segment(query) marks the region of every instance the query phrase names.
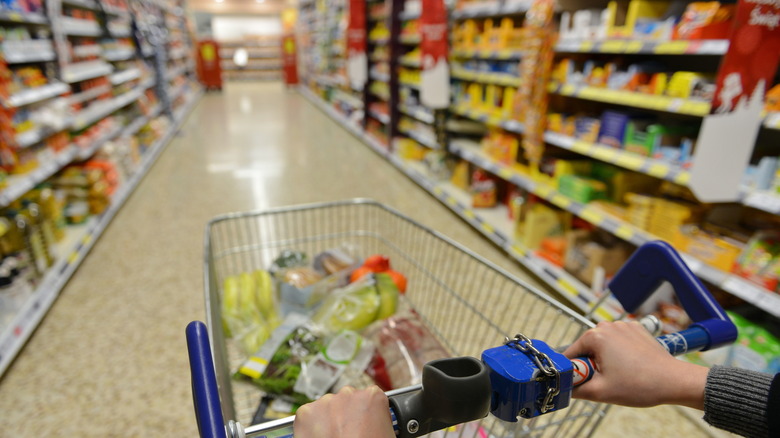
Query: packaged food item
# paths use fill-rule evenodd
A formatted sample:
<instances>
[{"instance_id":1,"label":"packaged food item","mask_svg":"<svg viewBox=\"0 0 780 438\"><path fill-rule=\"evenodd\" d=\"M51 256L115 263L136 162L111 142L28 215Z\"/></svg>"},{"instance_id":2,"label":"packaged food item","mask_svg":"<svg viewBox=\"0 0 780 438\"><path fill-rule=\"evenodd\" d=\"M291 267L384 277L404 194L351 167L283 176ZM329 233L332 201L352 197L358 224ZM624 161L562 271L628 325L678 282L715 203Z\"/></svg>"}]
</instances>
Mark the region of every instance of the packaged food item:
<instances>
[{"instance_id":1,"label":"packaged food item","mask_svg":"<svg viewBox=\"0 0 780 438\"><path fill-rule=\"evenodd\" d=\"M364 337L372 342L376 347L376 353L366 371L375 381L377 385L387 390L421 383L423 365L430 361L451 356L444 347L426 327L417 313L412 310L376 323L368 327L364 332Z\"/></svg>"},{"instance_id":2,"label":"packaged food item","mask_svg":"<svg viewBox=\"0 0 780 438\"><path fill-rule=\"evenodd\" d=\"M278 285L280 306L283 315L295 312L304 314L309 313L330 291L348 284L349 274L357 263L357 258L353 254L357 249L346 247L331 249L316 255L310 266L308 256L304 252L285 250L274 261L268 270L273 273Z\"/></svg>"},{"instance_id":3,"label":"packaged food item","mask_svg":"<svg viewBox=\"0 0 780 438\"><path fill-rule=\"evenodd\" d=\"M757 233L753 236L737 259L733 269L734 273L766 288L770 290L778 290L778 284L780 280L780 232L774 231L763 231Z\"/></svg>"},{"instance_id":4,"label":"packaged food item","mask_svg":"<svg viewBox=\"0 0 780 438\"><path fill-rule=\"evenodd\" d=\"M372 343L353 331L346 330L327 336L314 325L309 324L307 316L291 313L270 337L239 369L237 375L249 378L263 390L299 405L318 399L334 387L345 372L362 374L373 356L374 348Z\"/></svg>"},{"instance_id":5,"label":"packaged food item","mask_svg":"<svg viewBox=\"0 0 780 438\"><path fill-rule=\"evenodd\" d=\"M494 208L497 202L498 194L497 184L495 178L490 175L486 172L480 169L478 169L473 172L471 180L472 206L475 208Z\"/></svg>"},{"instance_id":6,"label":"packaged food item","mask_svg":"<svg viewBox=\"0 0 780 438\"><path fill-rule=\"evenodd\" d=\"M596 272L599 270L603 271L603 278L611 278L628 259L631 253L631 248L627 243L608 233L600 231L590 232L592 231L577 229L567 233L566 255L564 261L564 268L586 284L591 285L597 276Z\"/></svg>"}]
</instances>

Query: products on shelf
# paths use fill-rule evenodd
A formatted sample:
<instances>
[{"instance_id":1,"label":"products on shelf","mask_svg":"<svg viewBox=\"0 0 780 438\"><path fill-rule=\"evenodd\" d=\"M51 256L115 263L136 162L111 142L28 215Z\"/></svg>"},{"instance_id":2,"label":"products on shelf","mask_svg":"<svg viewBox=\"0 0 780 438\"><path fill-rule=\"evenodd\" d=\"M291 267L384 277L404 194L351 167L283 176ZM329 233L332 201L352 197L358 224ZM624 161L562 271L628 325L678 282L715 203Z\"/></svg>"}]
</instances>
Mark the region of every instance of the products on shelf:
<instances>
[{"instance_id":1,"label":"products on shelf","mask_svg":"<svg viewBox=\"0 0 780 438\"><path fill-rule=\"evenodd\" d=\"M736 263L734 263L734 272L743 277L770 290L780 292L780 234L775 231L762 231L753 236L736 259Z\"/></svg>"},{"instance_id":2,"label":"products on shelf","mask_svg":"<svg viewBox=\"0 0 780 438\"><path fill-rule=\"evenodd\" d=\"M559 113L548 113L547 126L549 131L566 135L588 143L597 143L643 156L655 158L689 168L698 130L688 124L676 123L645 115L636 115L629 112L613 110L605 110L600 117L581 113L574 115Z\"/></svg>"},{"instance_id":3,"label":"products on shelf","mask_svg":"<svg viewBox=\"0 0 780 438\"><path fill-rule=\"evenodd\" d=\"M378 21L371 29L368 34L369 40L374 41L386 41L390 36L390 32L386 25L385 25L384 21Z\"/></svg>"},{"instance_id":4,"label":"products on shelf","mask_svg":"<svg viewBox=\"0 0 780 438\"><path fill-rule=\"evenodd\" d=\"M697 2L689 3L681 15L678 3L667 1L631 0L627 2L610 1L606 9L583 9L573 13L566 11L562 13L559 31L561 40L582 40L628 39L637 40L664 41L675 39L687 40L727 38L734 12L734 5L717 2Z\"/></svg>"},{"instance_id":5,"label":"products on shelf","mask_svg":"<svg viewBox=\"0 0 780 438\"><path fill-rule=\"evenodd\" d=\"M607 62L591 59L584 62L578 62L571 58L563 58L557 62L553 70L552 79L555 85L588 86L593 87L694 100L711 101L715 88L715 76L711 74L683 71L670 71L662 65L655 62L643 62L624 65L620 62Z\"/></svg>"},{"instance_id":6,"label":"products on shelf","mask_svg":"<svg viewBox=\"0 0 780 438\"><path fill-rule=\"evenodd\" d=\"M564 261L564 268L587 285L592 286L597 278L601 279L602 285L605 279L611 278L628 259L632 251L630 246L618 238L606 232L581 229L576 229L566 232L566 251Z\"/></svg>"},{"instance_id":7,"label":"products on shelf","mask_svg":"<svg viewBox=\"0 0 780 438\"><path fill-rule=\"evenodd\" d=\"M453 39L453 49L476 50L493 50L516 49L523 47L523 40L527 34L522 28L520 20L510 17L493 19L479 20L467 20L455 24L452 31Z\"/></svg>"},{"instance_id":8,"label":"products on shelf","mask_svg":"<svg viewBox=\"0 0 780 438\"><path fill-rule=\"evenodd\" d=\"M41 14L44 12L43 1L41 0L4 0L0 5L0 10L27 13Z\"/></svg>"}]
</instances>

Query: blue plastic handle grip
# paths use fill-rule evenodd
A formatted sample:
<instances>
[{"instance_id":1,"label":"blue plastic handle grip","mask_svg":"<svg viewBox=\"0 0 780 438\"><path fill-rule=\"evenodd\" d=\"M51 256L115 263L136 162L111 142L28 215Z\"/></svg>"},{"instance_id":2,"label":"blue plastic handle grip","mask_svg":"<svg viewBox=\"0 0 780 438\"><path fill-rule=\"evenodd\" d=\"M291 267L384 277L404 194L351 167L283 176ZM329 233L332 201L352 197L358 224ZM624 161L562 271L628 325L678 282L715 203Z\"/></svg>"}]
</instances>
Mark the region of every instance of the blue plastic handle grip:
<instances>
[{"instance_id":1,"label":"blue plastic handle grip","mask_svg":"<svg viewBox=\"0 0 780 438\"><path fill-rule=\"evenodd\" d=\"M223 417L217 383L216 374L212 357L207 329L205 324L199 321L193 321L186 327L186 334L191 372L192 390L195 413L201 438L225 438L227 434Z\"/></svg>"},{"instance_id":2,"label":"blue plastic handle grip","mask_svg":"<svg viewBox=\"0 0 780 438\"><path fill-rule=\"evenodd\" d=\"M710 344L709 334L703 329L697 326L693 326L682 331L658 337L657 340L671 355L676 356L684 354L689 352L698 351ZM579 357L571 360L574 367L573 385L578 386L585 383L591 379L595 373L595 369L590 357Z\"/></svg>"},{"instance_id":3,"label":"blue plastic handle grip","mask_svg":"<svg viewBox=\"0 0 780 438\"><path fill-rule=\"evenodd\" d=\"M737 338L737 329L722 309L698 278L688 267L678 253L668 243L661 241L655 241L642 244L610 281L609 288L627 312L633 313L665 280L672 285L683 307L693 322L692 327L699 327L707 332L709 343L700 349L706 350L731 343Z\"/></svg>"}]
</instances>

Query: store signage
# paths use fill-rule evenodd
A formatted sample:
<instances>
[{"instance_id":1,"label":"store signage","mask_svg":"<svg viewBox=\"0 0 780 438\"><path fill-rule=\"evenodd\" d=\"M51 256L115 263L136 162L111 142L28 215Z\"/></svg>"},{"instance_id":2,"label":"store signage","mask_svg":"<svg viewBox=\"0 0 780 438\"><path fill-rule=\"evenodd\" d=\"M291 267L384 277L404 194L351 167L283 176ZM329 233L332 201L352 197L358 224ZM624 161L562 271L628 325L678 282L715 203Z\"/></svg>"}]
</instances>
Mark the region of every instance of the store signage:
<instances>
[{"instance_id":1,"label":"store signage","mask_svg":"<svg viewBox=\"0 0 780 438\"><path fill-rule=\"evenodd\" d=\"M282 58L284 71L285 85L296 85L299 83L297 71L297 59L296 40L294 34L287 34L282 37Z\"/></svg>"},{"instance_id":2,"label":"store signage","mask_svg":"<svg viewBox=\"0 0 780 438\"><path fill-rule=\"evenodd\" d=\"M347 72L351 88L357 90L363 90L368 76L367 72L368 68L366 49L367 51L366 36L366 0L350 0L350 8L347 32Z\"/></svg>"},{"instance_id":3,"label":"store signage","mask_svg":"<svg viewBox=\"0 0 780 438\"><path fill-rule=\"evenodd\" d=\"M421 68L420 98L423 105L433 109L447 108L450 104L450 88L448 56L448 24L446 7L443 0L422 0L422 6L420 20L421 43L420 47L422 63Z\"/></svg>"},{"instance_id":4,"label":"store signage","mask_svg":"<svg viewBox=\"0 0 780 438\"><path fill-rule=\"evenodd\" d=\"M729 202L739 199L740 185L754 147L756 138L761 127L765 93L772 84L780 59L780 0L739 0L737 7L728 50L721 64L712 101L711 114L704 119L695 151L689 186L702 202Z\"/></svg>"}]
</instances>

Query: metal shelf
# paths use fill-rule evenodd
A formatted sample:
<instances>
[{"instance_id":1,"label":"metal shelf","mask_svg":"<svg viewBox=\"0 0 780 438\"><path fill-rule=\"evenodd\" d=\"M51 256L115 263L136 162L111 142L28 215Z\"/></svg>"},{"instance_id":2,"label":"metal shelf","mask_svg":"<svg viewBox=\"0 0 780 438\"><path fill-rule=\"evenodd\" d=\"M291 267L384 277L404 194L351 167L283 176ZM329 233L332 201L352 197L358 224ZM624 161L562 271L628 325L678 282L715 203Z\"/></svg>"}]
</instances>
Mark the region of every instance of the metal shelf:
<instances>
[{"instance_id":1,"label":"metal shelf","mask_svg":"<svg viewBox=\"0 0 780 438\"><path fill-rule=\"evenodd\" d=\"M96 21L84 19L80 19L71 17L61 16L59 19L62 25L63 32L67 35L74 36L97 37L102 35L103 31L100 26Z\"/></svg>"},{"instance_id":2,"label":"metal shelf","mask_svg":"<svg viewBox=\"0 0 780 438\"><path fill-rule=\"evenodd\" d=\"M141 70L135 67L129 69L114 73L109 78L112 85L116 86L139 78L141 75Z\"/></svg>"},{"instance_id":3,"label":"metal shelf","mask_svg":"<svg viewBox=\"0 0 780 438\"><path fill-rule=\"evenodd\" d=\"M77 114L74 118L71 128L74 130L80 130L102 119L121 108L135 101L142 95L145 90L144 86L139 86L134 89L104 102L98 102Z\"/></svg>"},{"instance_id":4,"label":"metal shelf","mask_svg":"<svg viewBox=\"0 0 780 438\"><path fill-rule=\"evenodd\" d=\"M136 53L133 48L128 48L124 49L114 49L103 53L104 59L111 62L115 62L127 60L134 58Z\"/></svg>"},{"instance_id":5,"label":"metal shelf","mask_svg":"<svg viewBox=\"0 0 780 438\"><path fill-rule=\"evenodd\" d=\"M422 134L413 130L404 130L399 128L399 132L408 137L412 139L418 143L426 147L433 149L441 149L440 145L436 142L435 138L432 138L427 135Z\"/></svg>"},{"instance_id":6,"label":"metal shelf","mask_svg":"<svg viewBox=\"0 0 780 438\"><path fill-rule=\"evenodd\" d=\"M531 3L526 1L520 2L488 2L476 3L477 6L468 7L460 10L456 10L451 13L451 17L456 20L476 18L483 18L524 13L529 10Z\"/></svg>"},{"instance_id":7,"label":"metal shelf","mask_svg":"<svg viewBox=\"0 0 780 438\"><path fill-rule=\"evenodd\" d=\"M544 136L544 140L549 144L628 169L686 186L690 179L690 174L687 170L676 164L643 156L604 145L586 142L561 134L548 131Z\"/></svg>"},{"instance_id":8,"label":"metal shelf","mask_svg":"<svg viewBox=\"0 0 780 438\"><path fill-rule=\"evenodd\" d=\"M561 53L598 53L631 54L680 55L723 55L728 51L729 40L693 40L659 41L625 40L612 39L599 41L589 40L559 40L555 47L555 51Z\"/></svg>"},{"instance_id":9,"label":"metal shelf","mask_svg":"<svg viewBox=\"0 0 780 438\"><path fill-rule=\"evenodd\" d=\"M2 50L5 61L8 64L43 62L49 62L55 60L56 56L53 45L51 40L45 39L39 40L26 40L18 41L10 40L2 43Z\"/></svg>"},{"instance_id":10,"label":"metal shelf","mask_svg":"<svg viewBox=\"0 0 780 438\"><path fill-rule=\"evenodd\" d=\"M18 12L14 11L0 11L0 22L8 22L39 25L48 25L49 21L44 14Z\"/></svg>"},{"instance_id":11,"label":"metal shelf","mask_svg":"<svg viewBox=\"0 0 780 438\"><path fill-rule=\"evenodd\" d=\"M369 109L369 115L383 124L388 125L390 122L390 117L388 114L375 111L371 109Z\"/></svg>"},{"instance_id":12,"label":"metal shelf","mask_svg":"<svg viewBox=\"0 0 780 438\"><path fill-rule=\"evenodd\" d=\"M453 49L451 53L451 58L477 58L491 60L504 60L508 61L513 60L519 60L526 54L522 51L513 49L489 50L477 49Z\"/></svg>"},{"instance_id":13,"label":"metal shelf","mask_svg":"<svg viewBox=\"0 0 780 438\"><path fill-rule=\"evenodd\" d=\"M452 78L468 81L514 87L518 87L521 85L521 81L518 76L505 73L496 73L478 72L460 68L452 70L451 75Z\"/></svg>"},{"instance_id":14,"label":"metal shelf","mask_svg":"<svg viewBox=\"0 0 780 438\"><path fill-rule=\"evenodd\" d=\"M403 104L399 104L399 111L422 122L429 124L434 124L434 117L430 110L421 106L417 107L413 107Z\"/></svg>"},{"instance_id":15,"label":"metal shelf","mask_svg":"<svg viewBox=\"0 0 780 438\"><path fill-rule=\"evenodd\" d=\"M12 95L2 103L3 105L10 108L13 107L20 107L62 95L70 90L69 86L66 84L58 82L51 83L41 86L20 91Z\"/></svg>"},{"instance_id":16,"label":"metal shelf","mask_svg":"<svg viewBox=\"0 0 780 438\"><path fill-rule=\"evenodd\" d=\"M523 124L515 120L508 120L492 114L472 108L467 105L461 104L450 108L450 111L461 116L493 126L500 127L505 130L512 132L521 134L524 132L524 128Z\"/></svg>"},{"instance_id":17,"label":"metal shelf","mask_svg":"<svg viewBox=\"0 0 780 438\"><path fill-rule=\"evenodd\" d=\"M113 71L113 67L103 61L88 61L67 65L62 72L62 77L65 82L70 83L74 83L107 75Z\"/></svg>"},{"instance_id":18,"label":"metal shelf","mask_svg":"<svg viewBox=\"0 0 780 438\"><path fill-rule=\"evenodd\" d=\"M662 96L633 92L615 90L586 86L577 86L569 84L558 85L550 84L548 88L549 93L583 99L644 109L702 117L709 114L711 106L710 102Z\"/></svg>"}]
</instances>

